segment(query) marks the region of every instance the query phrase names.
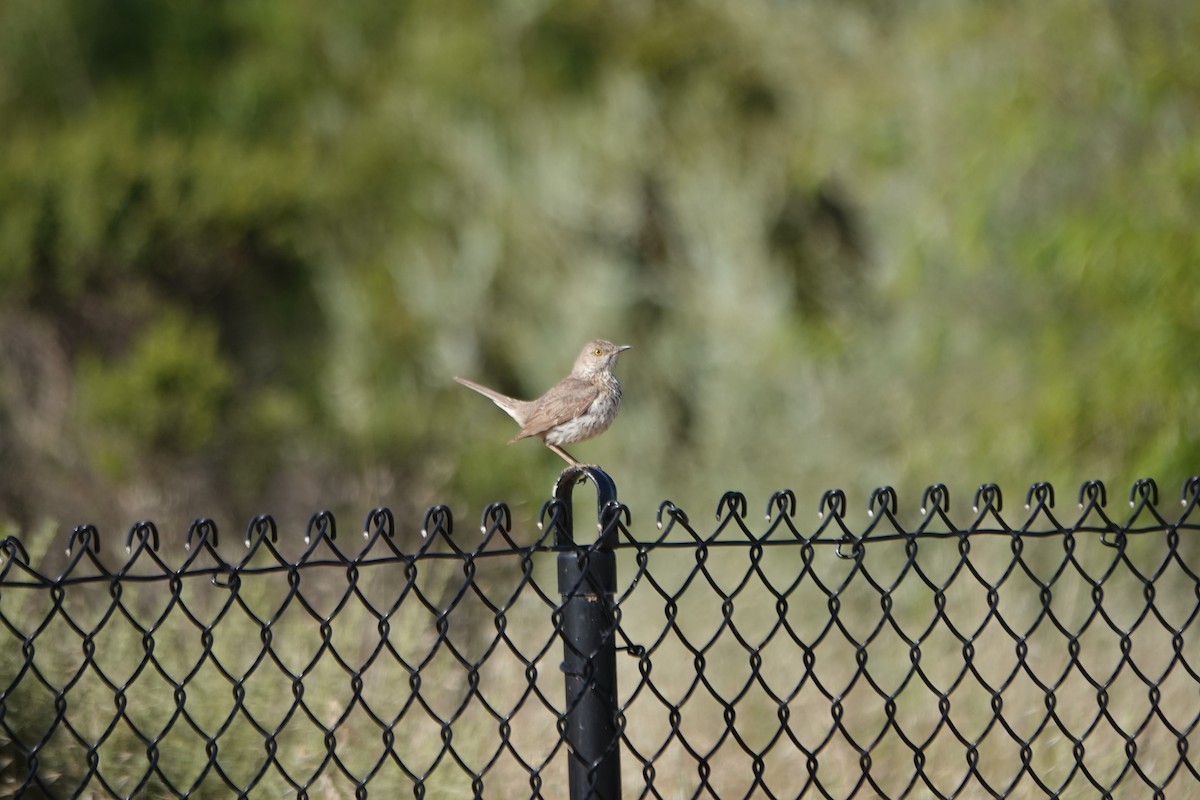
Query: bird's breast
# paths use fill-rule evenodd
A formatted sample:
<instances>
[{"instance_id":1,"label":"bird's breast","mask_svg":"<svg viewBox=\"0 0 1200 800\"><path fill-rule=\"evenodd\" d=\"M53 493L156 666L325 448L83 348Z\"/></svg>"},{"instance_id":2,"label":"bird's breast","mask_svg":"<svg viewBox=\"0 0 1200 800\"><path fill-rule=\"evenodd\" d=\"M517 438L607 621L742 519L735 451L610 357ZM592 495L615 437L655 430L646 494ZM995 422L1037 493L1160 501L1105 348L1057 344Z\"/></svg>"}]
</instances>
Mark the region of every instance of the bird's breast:
<instances>
[{"instance_id":1,"label":"bird's breast","mask_svg":"<svg viewBox=\"0 0 1200 800\"><path fill-rule=\"evenodd\" d=\"M582 441L600 434L612 424L620 405L621 393L619 384L614 380L606 386L583 413L556 426L548 431L544 437L545 442L559 446Z\"/></svg>"}]
</instances>

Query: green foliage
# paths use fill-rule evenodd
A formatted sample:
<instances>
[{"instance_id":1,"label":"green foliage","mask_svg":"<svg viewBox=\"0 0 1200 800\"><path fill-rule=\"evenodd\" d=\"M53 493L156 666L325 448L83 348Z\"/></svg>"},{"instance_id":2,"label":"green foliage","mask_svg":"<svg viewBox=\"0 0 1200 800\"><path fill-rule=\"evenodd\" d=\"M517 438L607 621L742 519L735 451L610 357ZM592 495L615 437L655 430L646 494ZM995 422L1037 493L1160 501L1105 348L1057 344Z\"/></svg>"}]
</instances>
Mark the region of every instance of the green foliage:
<instances>
[{"instance_id":1,"label":"green foliage","mask_svg":"<svg viewBox=\"0 0 1200 800\"><path fill-rule=\"evenodd\" d=\"M205 447L217 437L224 410L232 399L232 369L217 350L217 332L211 323L189 320L181 314L167 314L139 333L129 355L112 365L95 356L82 357L79 369L80 408L89 430L97 431L100 463L112 477L128 475L130 463L145 453L184 453Z\"/></svg>"},{"instance_id":2,"label":"green foliage","mask_svg":"<svg viewBox=\"0 0 1200 800\"><path fill-rule=\"evenodd\" d=\"M496 494L536 507L559 464L533 442L504 447L511 421L449 381L462 373L533 396L566 370L579 342L598 334L637 345L619 366L628 392L619 425L579 453L610 468L636 511L664 497L704 504L728 486L867 489L888 482L907 492L952 474L967 483L1102 478L1121 483L1146 473L1171 483L1196 470L1200 438L1186 422L1200 392L1195 350L1197 299L1190 289L1199 189L1197 11L1172 0L1100 11L1076 0L1010 5L563 3L351 3L120 3L120 15L65 1L4 6L0 28L0 111L9 133L0 144L0 303L54 329L60 358L73 365L74 421L53 448L61 462L38 476L78 475L99 497L148 495L112 490L169 483L188 508L242 515L266 502L310 504L315 484L352 503L398 502L378 493L400 485L415 509L435 498L479 505ZM154 516L155 508L122 507L122 517ZM21 444L22 460L44 451Z\"/></svg>"}]
</instances>

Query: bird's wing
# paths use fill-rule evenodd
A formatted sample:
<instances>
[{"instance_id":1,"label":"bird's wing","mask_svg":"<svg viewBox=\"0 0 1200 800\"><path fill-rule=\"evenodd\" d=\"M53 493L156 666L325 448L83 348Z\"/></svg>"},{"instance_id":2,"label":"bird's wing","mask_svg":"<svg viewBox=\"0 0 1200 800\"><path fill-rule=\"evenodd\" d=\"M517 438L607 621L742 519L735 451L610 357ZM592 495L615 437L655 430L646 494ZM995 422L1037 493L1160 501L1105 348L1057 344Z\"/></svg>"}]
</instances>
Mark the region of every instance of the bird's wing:
<instances>
[{"instance_id":1,"label":"bird's wing","mask_svg":"<svg viewBox=\"0 0 1200 800\"><path fill-rule=\"evenodd\" d=\"M524 438L543 435L557 426L583 414L594 401L600 390L594 383L568 376L539 398L531 402L532 409L519 434L510 441L516 441Z\"/></svg>"}]
</instances>

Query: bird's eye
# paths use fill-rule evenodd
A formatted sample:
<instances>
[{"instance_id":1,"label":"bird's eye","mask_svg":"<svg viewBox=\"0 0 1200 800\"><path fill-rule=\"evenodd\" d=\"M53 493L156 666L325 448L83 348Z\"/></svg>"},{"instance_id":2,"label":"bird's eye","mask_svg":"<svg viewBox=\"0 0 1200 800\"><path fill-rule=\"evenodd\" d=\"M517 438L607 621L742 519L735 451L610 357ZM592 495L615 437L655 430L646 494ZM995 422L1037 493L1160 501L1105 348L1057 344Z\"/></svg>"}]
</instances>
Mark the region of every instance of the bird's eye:
<instances>
[{"instance_id":1,"label":"bird's eye","mask_svg":"<svg viewBox=\"0 0 1200 800\"><path fill-rule=\"evenodd\" d=\"M593 354L596 356L600 356L604 353L603 352L601 348L597 348L593 350Z\"/></svg>"}]
</instances>

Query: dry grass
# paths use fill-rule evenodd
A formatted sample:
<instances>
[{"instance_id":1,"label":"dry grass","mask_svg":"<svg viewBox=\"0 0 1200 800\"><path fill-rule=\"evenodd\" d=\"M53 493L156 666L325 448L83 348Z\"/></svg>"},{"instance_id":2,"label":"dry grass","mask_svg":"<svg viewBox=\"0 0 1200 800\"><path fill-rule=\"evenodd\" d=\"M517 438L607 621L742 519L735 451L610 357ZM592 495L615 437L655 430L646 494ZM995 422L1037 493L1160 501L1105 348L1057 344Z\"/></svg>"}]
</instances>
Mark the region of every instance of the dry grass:
<instances>
[{"instance_id":1,"label":"dry grass","mask_svg":"<svg viewBox=\"0 0 1200 800\"><path fill-rule=\"evenodd\" d=\"M700 567L695 547L648 549L640 572L632 549L621 551L621 631L647 655L618 654L620 696L626 725L622 767L625 797L817 796L815 782L830 796L982 796L1006 790L1017 796L1095 797L1098 783L1117 797L1145 797L1149 784L1167 783L1200 713L1193 668L1200 660L1195 630L1197 583L1167 552L1165 535L1136 537L1124 555L1082 536L1064 568L1064 537L1025 540L1018 564L1007 536L972 536L966 560L956 540L923 540L910 560L901 541L872 544L861 563L837 558L832 547L767 546L758 557L746 543L710 548ZM228 796L232 785L255 797L293 796L352 797L358 782L383 795L410 795L419 782L427 797L505 796L561 796L567 769L555 722L563 706L560 645L551 628L552 605L522 582L521 557L516 554L476 560L472 583L464 588L462 561L439 558L362 567L325 566L245 576L237 593L188 577L173 589L164 581L76 584L62 592L4 587L0 610L11 625L0 658L4 721L27 748L37 741L39 774L54 794L146 796ZM555 598L553 555L536 554L529 572L542 592ZM7 762L0 795L12 795L25 768L10 740L2 743ZM1183 796L1196 787L1186 769L1169 783L1166 796ZM89 775L88 749L95 749L97 773ZM56 694L62 697L62 719L54 726ZM28 663L20 639L33 641Z\"/></svg>"}]
</instances>

